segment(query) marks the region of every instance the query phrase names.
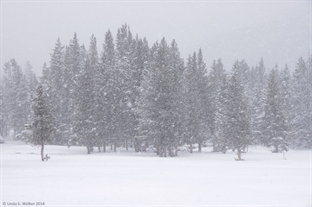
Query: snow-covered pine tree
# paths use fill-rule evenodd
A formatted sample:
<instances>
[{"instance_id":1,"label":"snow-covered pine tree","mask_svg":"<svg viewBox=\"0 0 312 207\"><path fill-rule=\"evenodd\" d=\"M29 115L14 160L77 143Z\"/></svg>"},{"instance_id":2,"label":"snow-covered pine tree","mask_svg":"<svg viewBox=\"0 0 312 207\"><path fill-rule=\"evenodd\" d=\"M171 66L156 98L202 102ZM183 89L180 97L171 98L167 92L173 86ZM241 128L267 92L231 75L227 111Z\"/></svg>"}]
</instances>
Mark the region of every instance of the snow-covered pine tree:
<instances>
[{"instance_id":1,"label":"snow-covered pine tree","mask_svg":"<svg viewBox=\"0 0 312 207\"><path fill-rule=\"evenodd\" d=\"M85 67L84 62L85 57L81 54L85 53L82 51L83 47L80 47L76 32L72 40L70 40L69 46L65 46L65 57L64 61L65 65L63 76L64 80L63 85L63 91L62 98L63 96L62 107L63 114L62 129L64 136L69 139L68 144L73 145L78 144L74 142L75 136L72 132L73 127L72 125L72 121L75 117L76 104L76 98L79 96L75 93L79 90L77 89L78 85L78 74L80 74L83 67Z\"/></svg>"},{"instance_id":2,"label":"snow-covered pine tree","mask_svg":"<svg viewBox=\"0 0 312 207\"><path fill-rule=\"evenodd\" d=\"M68 128L66 115L68 115L67 108L66 104L68 103L66 95L65 89L66 83L65 77L64 47L61 42L59 37L55 43L55 47L51 56L49 72L49 87L47 91L49 95L49 99L51 106L51 111L54 117L56 131L50 141L54 144L67 144L70 135Z\"/></svg>"},{"instance_id":3,"label":"snow-covered pine tree","mask_svg":"<svg viewBox=\"0 0 312 207\"><path fill-rule=\"evenodd\" d=\"M224 132L224 137L227 137L228 141L228 145L230 149L237 149L238 160L242 160L241 157L241 152L252 143L250 120L247 101L244 93L244 89L240 82L240 79L237 72L233 71L233 73L230 79L229 83L227 107L226 113L227 119L227 125Z\"/></svg>"},{"instance_id":4,"label":"snow-covered pine tree","mask_svg":"<svg viewBox=\"0 0 312 207\"><path fill-rule=\"evenodd\" d=\"M230 119L228 111L229 109L229 87L229 79L228 81L226 74L224 77L223 83L220 89L220 93L218 95L216 102L215 123L214 122L215 129L215 133L214 146L217 146L218 150L218 151L222 151L225 154L229 146L229 141L227 136L226 133L228 131L227 127L229 127L228 120Z\"/></svg>"},{"instance_id":5,"label":"snow-covered pine tree","mask_svg":"<svg viewBox=\"0 0 312 207\"><path fill-rule=\"evenodd\" d=\"M176 130L176 124L179 116L174 108L177 104L177 95L176 91L178 86L177 79L177 68L170 66L170 50L164 37L159 44L156 42L151 49L151 58L149 67L146 68L143 73L143 79L141 87L141 95L138 104L138 114L140 118L139 128L139 137L142 142L147 142L153 145L157 150L157 154L162 157L166 157L169 151L170 156L176 155L170 151L175 145L177 141Z\"/></svg>"},{"instance_id":6,"label":"snow-covered pine tree","mask_svg":"<svg viewBox=\"0 0 312 207\"><path fill-rule=\"evenodd\" d=\"M103 46L103 50L101 54L99 72L97 73L95 81L96 81L95 96L96 109L97 113L95 114L96 132L102 139L103 147L103 152L107 151L106 150L106 145L110 144L114 136L114 128L115 126L114 115L113 115L115 103L115 92L116 87L115 77L116 79L115 72L116 58L115 51L115 47L113 37L109 29L105 35L105 40Z\"/></svg>"},{"instance_id":7,"label":"snow-covered pine tree","mask_svg":"<svg viewBox=\"0 0 312 207\"><path fill-rule=\"evenodd\" d=\"M98 143L94 136L95 126L93 118L94 96L94 87L92 74L93 72L90 66L90 61L87 59L85 63L85 66L81 72L78 76L78 82L76 92L77 96L75 100L76 110L73 131L76 135L75 142L79 144L87 147L87 153L89 154L93 152L93 147Z\"/></svg>"},{"instance_id":8,"label":"snow-covered pine tree","mask_svg":"<svg viewBox=\"0 0 312 207\"><path fill-rule=\"evenodd\" d=\"M116 47L116 74L119 77L116 77L116 81L118 84L118 91L116 95L118 106L119 107L115 106L117 110L115 111L116 119L116 134L115 138L117 143L115 144L123 142L128 150L128 143L134 138L135 134L135 117L133 107L135 101L134 96L136 88L135 87L137 81L136 72L137 68L135 68L134 62L135 46L133 38L129 26L126 24L117 30Z\"/></svg>"},{"instance_id":9,"label":"snow-covered pine tree","mask_svg":"<svg viewBox=\"0 0 312 207\"><path fill-rule=\"evenodd\" d=\"M219 59L216 61L214 60L209 73L208 80L208 91L207 97L208 95L208 101L206 106L208 111L207 113L208 113L207 119L209 130L209 136L211 141L213 145L213 150L214 152L221 151L221 149L218 145L217 142L218 142L216 134L216 114L218 110L217 102L217 98L219 95L224 83L225 73L221 59Z\"/></svg>"},{"instance_id":10,"label":"snow-covered pine tree","mask_svg":"<svg viewBox=\"0 0 312 207\"><path fill-rule=\"evenodd\" d=\"M200 117L199 111L200 103L198 97L199 95L197 90L197 79L196 75L197 69L197 61L196 54L194 51L193 56L189 55L185 71L184 78L185 90L183 96L183 104L184 112L183 129L184 127L183 139L184 143L189 145L190 153L194 152L193 151L193 146L196 142L196 138L198 137L199 121L199 115Z\"/></svg>"},{"instance_id":11,"label":"snow-covered pine tree","mask_svg":"<svg viewBox=\"0 0 312 207\"><path fill-rule=\"evenodd\" d=\"M207 117L209 116L209 94L208 89L209 91L208 84L208 74L206 66L206 64L204 63L202 51L200 48L198 52L197 62L198 72L197 71L198 81L199 96L200 104L200 120L201 124L200 135L197 140L198 142L198 151L201 152L202 145L204 144L207 139L209 135L209 121Z\"/></svg>"},{"instance_id":12,"label":"snow-covered pine tree","mask_svg":"<svg viewBox=\"0 0 312 207\"><path fill-rule=\"evenodd\" d=\"M287 129L289 129L286 131L290 132L291 114L292 109L291 104L291 81L292 81L290 73L287 64L284 68L280 71L278 85L279 85L280 93L280 106L286 120Z\"/></svg>"},{"instance_id":13,"label":"snow-covered pine tree","mask_svg":"<svg viewBox=\"0 0 312 207\"><path fill-rule=\"evenodd\" d=\"M155 69L157 52L159 47L159 43L157 42L150 48L150 60L147 67L142 71L143 78L139 89L140 95L137 103L138 105L136 112L139 118L139 122L138 129L136 137L138 145L144 142L145 146L153 145L156 147L154 143L160 135L157 119L159 115L157 109L158 105L156 101L159 95L156 87L158 83L159 71ZM159 153L158 148L156 153Z\"/></svg>"},{"instance_id":14,"label":"snow-covered pine tree","mask_svg":"<svg viewBox=\"0 0 312 207\"><path fill-rule=\"evenodd\" d=\"M3 121L2 123L4 132L3 133L4 137L6 137L11 134L10 133L10 129L12 128L12 121L13 117L14 105L11 103L14 103L14 97L13 82L12 71L10 66L10 62L6 62L4 65L4 71L3 76L1 82L3 83L2 88L3 86L2 92L3 90L2 97L2 117Z\"/></svg>"},{"instance_id":15,"label":"snow-covered pine tree","mask_svg":"<svg viewBox=\"0 0 312 207\"><path fill-rule=\"evenodd\" d=\"M25 126L24 128L25 123L29 120L31 112L29 109L29 108L31 104L31 93L30 95L27 89L28 89L27 83L27 79L23 71L21 71L22 75L21 81L19 85L16 87L17 97L16 96L17 103L17 107L15 111L15 122L17 123L15 128L18 129L18 130L15 137L17 139L21 139L21 132L24 130Z\"/></svg>"},{"instance_id":16,"label":"snow-covered pine tree","mask_svg":"<svg viewBox=\"0 0 312 207\"><path fill-rule=\"evenodd\" d=\"M293 77L292 101L291 120L291 134L292 146L296 148L311 148L312 146L311 121L312 123L311 116L312 111L311 102L311 87L310 89L311 83L311 68L307 64L302 57L298 60Z\"/></svg>"},{"instance_id":17,"label":"snow-covered pine tree","mask_svg":"<svg viewBox=\"0 0 312 207\"><path fill-rule=\"evenodd\" d=\"M177 156L178 151L178 147L183 144L183 136L184 132L183 121L184 116L183 101L182 96L183 98L183 77L185 69L183 60L180 56L180 52L179 51L178 46L175 40L173 40L170 46L169 51L169 66L170 80L169 80L172 84L170 89L172 94L171 97L172 101L171 102L172 106L171 107L171 112L173 120L173 125L171 129L172 131L173 137L171 137L170 144L168 147L169 156Z\"/></svg>"},{"instance_id":18,"label":"snow-covered pine tree","mask_svg":"<svg viewBox=\"0 0 312 207\"><path fill-rule=\"evenodd\" d=\"M44 156L44 145L48 142L50 142L50 138L53 133L54 133L55 129L53 125L53 117L50 111L48 104L47 98L42 86L40 84L37 88L36 92L36 96L33 100L32 106L33 114L32 123L28 125L26 125L26 128L30 129L32 131L32 135L28 141L34 145L42 146L41 147L41 160L44 161L46 160Z\"/></svg>"},{"instance_id":19,"label":"snow-covered pine tree","mask_svg":"<svg viewBox=\"0 0 312 207\"><path fill-rule=\"evenodd\" d=\"M280 90L278 84L278 73L277 69L272 69L269 75L268 85L268 89L264 112L265 112L263 119L263 136L264 134L263 144L269 147L273 147L272 152L275 153L288 150L287 131L287 123L281 107L280 96Z\"/></svg>"},{"instance_id":20,"label":"snow-covered pine tree","mask_svg":"<svg viewBox=\"0 0 312 207\"><path fill-rule=\"evenodd\" d=\"M7 119L9 126L9 128L13 130L13 138L15 139L18 134L24 130L24 125L28 118L27 110L27 106L29 106L29 99L27 99L27 88L26 78L17 62L13 59L5 63L4 72L4 91L3 95L5 111Z\"/></svg>"},{"instance_id":21,"label":"snow-covered pine tree","mask_svg":"<svg viewBox=\"0 0 312 207\"><path fill-rule=\"evenodd\" d=\"M133 66L135 69L133 72L134 87L133 99L134 99L133 103L132 108L134 111L134 116L135 121L134 122L134 126L133 130L135 133L133 144L136 152L142 151L146 150L146 146L141 143L139 139L137 137L138 133L137 130L139 123L139 118L137 113L138 105L138 100L140 96L140 90L141 84L143 77L143 72L145 67L146 69L149 59L149 48L147 40L144 38L143 40L137 36L134 43L135 45L134 53Z\"/></svg>"},{"instance_id":22,"label":"snow-covered pine tree","mask_svg":"<svg viewBox=\"0 0 312 207\"><path fill-rule=\"evenodd\" d=\"M250 102L249 100L250 105L252 133L253 133L253 140L258 144L262 143L264 137L262 133L263 126L262 125L262 121L264 114L264 108L266 96L267 86L267 81L266 70L264 66L264 62L262 57L259 63L255 68L252 68L251 73L250 83L249 86L252 92L251 91Z\"/></svg>"},{"instance_id":23,"label":"snow-covered pine tree","mask_svg":"<svg viewBox=\"0 0 312 207\"><path fill-rule=\"evenodd\" d=\"M184 105L185 103L184 111L185 115L184 119L184 127L185 131L184 136L185 142L190 145L190 151L192 154L193 148L193 144L199 144L199 151L201 151L201 147L207 135L206 126L205 114L207 111L205 100L208 100L207 91L206 71L205 66L202 59L202 53L199 49L199 59L194 51L192 58L191 55L188 59L187 66L185 72L185 78L184 83L186 84L184 96Z\"/></svg>"},{"instance_id":24,"label":"snow-covered pine tree","mask_svg":"<svg viewBox=\"0 0 312 207\"><path fill-rule=\"evenodd\" d=\"M97 80L97 76L100 71L99 70L99 58L97 48L97 41L94 35L92 35L90 39L90 43L88 53L89 66L88 70L90 70L90 77L91 87L93 95L91 102L92 107L90 111L92 117L91 121L92 121L94 126L93 127L92 135L94 136L95 143L93 144L97 146L99 151L101 151L101 148L103 144L101 135L99 132L99 128L98 130L99 124L96 123L102 120L98 120L104 117L99 117L97 113L97 109L99 109L98 100L98 95L100 95L96 92L99 91L101 87L101 85L97 85L101 82Z\"/></svg>"}]
</instances>

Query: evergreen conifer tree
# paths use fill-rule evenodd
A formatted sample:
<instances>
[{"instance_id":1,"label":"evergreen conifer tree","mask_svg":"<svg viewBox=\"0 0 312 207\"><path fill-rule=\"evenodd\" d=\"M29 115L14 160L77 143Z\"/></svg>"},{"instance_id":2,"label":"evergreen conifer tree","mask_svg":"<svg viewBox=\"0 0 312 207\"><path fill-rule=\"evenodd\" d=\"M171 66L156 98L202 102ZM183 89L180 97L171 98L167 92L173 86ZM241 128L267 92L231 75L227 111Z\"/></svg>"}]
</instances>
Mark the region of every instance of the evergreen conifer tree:
<instances>
[{"instance_id":1,"label":"evergreen conifer tree","mask_svg":"<svg viewBox=\"0 0 312 207\"><path fill-rule=\"evenodd\" d=\"M264 66L264 62L262 57L259 63L256 67L251 70L250 87L252 95L249 98L251 117L251 123L254 142L259 144L263 142L264 135L262 134L263 130L262 131L263 127L262 122L264 114L264 107L266 98L267 84L266 70Z\"/></svg>"},{"instance_id":2,"label":"evergreen conifer tree","mask_svg":"<svg viewBox=\"0 0 312 207\"><path fill-rule=\"evenodd\" d=\"M101 53L101 57L98 70L95 81L96 86L95 89L95 97L96 109L97 113L95 114L96 126L96 132L102 139L103 148L103 152L106 152L106 147L112 140L114 136L114 121L113 112L115 104L115 96L114 94L116 86L115 77L115 67L116 63L115 46L112 34L109 29L105 35L105 41L103 45L103 52Z\"/></svg>"},{"instance_id":3,"label":"evergreen conifer tree","mask_svg":"<svg viewBox=\"0 0 312 207\"><path fill-rule=\"evenodd\" d=\"M251 130L250 125L250 119L248 111L248 106L246 98L244 93L244 89L240 82L240 79L237 72L234 70L233 74L230 79L229 84L229 88L227 105L226 109L227 125L224 131L224 135L228 140L228 148L237 150L238 160L242 160L241 157L241 152L247 147L252 144Z\"/></svg>"},{"instance_id":4,"label":"evergreen conifer tree","mask_svg":"<svg viewBox=\"0 0 312 207\"><path fill-rule=\"evenodd\" d=\"M44 161L47 159L44 156L44 145L49 142L50 142L50 138L53 133L54 133L55 129L53 125L53 117L50 111L48 104L47 98L42 86L40 84L37 88L36 92L36 96L33 100L32 108L33 112L33 114L32 123L26 126L26 128L30 129L32 131L32 135L28 141L34 145L42 146L41 147L41 160Z\"/></svg>"},{"instance_id":5,"label":"evergreen conifer tree","mask_svg":"<svg viewBox=\"0 0 312 207\"><path fill-rule=\"evenodd\" d=\"M51 141L55 144L68 144L68 141L70 133L68 127L68 115L69 115L67 111L68 107L66 104L68 103L66 94L65 89L66 91L66 82L65 77L66 78L65 72L64 47L61 42L59 37L55 43L55 47L51 56L48 82L49 80L49 87L47 91L51 99L49 99L52 109L53 116L54 116L56 131Z\"/></svg>"},{"instance_id":6,"label":"evergreen conifer tree","mask_svg":"<svg viewBox=\"0 0 312 207\"><path fill-rule=\"evenodd\" d=\"M296 148L310 148L312 143L311 124L311 115L312 111L311 102L311 69L307 64L302 57L298 61L293 76L292 103L291 101L292 106L291 121L291 133L292 145Z\"/></svg>"},{"instance_id":7,"label":"evergreen conifer tree","mask_svg":"<svg viewBox=\"0 0 312 207\"><path fill-rule=\"evenodd\" d=\"M208 88L207 92L208 100L206 107L207 107L207 119L209 130L209 136L211 141L213 145L213 150L214 152L221 151L221 147L219 146L218 145L218 137L216 136L217 124L216 115L218 112L218 106L217 97L219 97L221 89L222 88L224 83L225 73L221 59L217 59L219 60L217 61L214 60L209 73L208 80Z\"/></svg>"},{"instance_id":8,"label":"evergreen conifer tree","mask_svg":"<svg viewBox=\"0 0 312 207\"><path fill-rule=\"evenodd\" d=\"M87 147L87 153L89 154L93 152L93 147L98 143L94 135L95 127L93 118L94 96L94 87L92 73L92 67L90 67L90 62L88 59L85 64L84 70L79 74L78 79L77 92L76 90L77 96L76 101L75 106L76 104L76 111L74 124L73 131L76 135L75 141L79 144Z\"/></svg>"},{"instance_id":9,"label":"evergreen conifer tree","mask_svg":"<svg viewBox=\"0 0 312 207\"><path fill-rule=\"evenodd\" d=\"M278 83L277 69L272 69L269 76L268 85L268 89L267 96L265 104L265 113L263 119L263 124L264 140L263 144L274 149L271 151L275 153L288 150L287 133L287 125L286 120L281 107L280 96L280 91Z\"/></svg>"},{"instance_id":10,"label":"evergreen conifer tree","mask_svg":"<svg viewBox=\"0 0 312 207\"><path fill-rule=\"evenodd\" d=\"M178 67L173 67L170 64L170 48L167 44L164 37L159 44L156 42L151 49L151 56L150 65L144 70L141 88L141 96L138 103L138 114L140 118L139 129L139 137L141 141L151 143L157 150L157 154L162 157L166 157L168 155L173 156L177 154L173 150L176 145L178 138L176 125L179 119L179 115L176 108L178 100L177 98L178 78Z\"/></svg>"}]
</instances>

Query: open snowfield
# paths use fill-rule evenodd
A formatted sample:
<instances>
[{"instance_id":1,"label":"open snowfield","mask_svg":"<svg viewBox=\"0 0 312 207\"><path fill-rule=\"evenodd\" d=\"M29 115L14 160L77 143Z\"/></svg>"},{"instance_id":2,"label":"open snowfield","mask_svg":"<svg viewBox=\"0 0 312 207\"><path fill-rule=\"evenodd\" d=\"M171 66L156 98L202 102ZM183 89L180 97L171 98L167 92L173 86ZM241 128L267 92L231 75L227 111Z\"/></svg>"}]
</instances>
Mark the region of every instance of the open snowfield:
<instances>
[{"instance_id":1,"label":"open snowfield","mask_svg":"<svg viewBox=\"0 0 312 207\"><path fill-rule=\"evenodd\" d=\"M117 206L205 206L279 206L283 207L290 206L311 206L311 151L289 151L286 155L287 160L283 160L283 154L273 154L268 149L260 147L250 148L250 152L243 155L245 161L241 162L234 161L235 154L231 151L226 154L212 153L210 148L205 148L203 153L193 153L181 152L178 157L170 158L159 158L153 152L143 153L126 152L122 149L118 152L98 153L96 148L94 154L87 155L85 147L45 146L45 153L50 155L51 159L47 162L40 162L40 149L20 142L10 141L0 145L1 149L1 206L7 206L14 202L22 204L22 202L45 202L45 206Z\"/></svg>"}]
</instances>

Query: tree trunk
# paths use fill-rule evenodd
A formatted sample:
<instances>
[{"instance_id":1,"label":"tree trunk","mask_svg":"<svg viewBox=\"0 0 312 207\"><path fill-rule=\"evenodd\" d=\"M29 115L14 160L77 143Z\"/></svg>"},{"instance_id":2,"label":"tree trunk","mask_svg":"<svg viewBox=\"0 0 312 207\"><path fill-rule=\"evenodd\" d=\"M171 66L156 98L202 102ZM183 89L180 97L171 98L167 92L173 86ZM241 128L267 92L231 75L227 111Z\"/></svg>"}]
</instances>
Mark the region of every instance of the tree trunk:
<instances>
[{"instance_id":1,"label":"tree trunk","mask_svg":"<svg viewBox=\"0 0 312 207\"><path fill-rule=\"evenodd\" d=\"M134 145L135 151L135 152L139 152L140 150L139 146L139 142L137 138L135 138L133 145Z\"/></svg>"},{"instance_id":2,"label":"tree trunk","mask_svg":"<svg viewBox=\"0 0 312 207\"><path fill-rule=\"evenodd\" d=\"M239 148L237 149L238 161L242 160L241 159L241 149Z\"/></svg>"},{"instance_id":3,"label":"tree trunk","mask_svg":"<svg viewBox=\"0 0 312 207\"><path fill-rule=\"evenodd\" d=\"M91 151L89 146L87 146L87 154L91 154Z\"/></svg>"},{"instance_id":4,"label":"tree trunk","mask_svg":"<svg viewBox=\"0 0 312 207\"><path fill-rule=\"evenodd\" d=\"M159 156L162 157L163 157L163 150L160 146L159 151Z\"/></svg>"},{"instance_id":5,"label":"tree trunk","mask_svg":"<svg viewBox=\"0 0 312 207\"><path fill-rule=\"evenodd\" d=\"M223 146L222 149L222 153L225 154L226 154L227 148L226 150L226 146Z\"/></svg>"},{"instance_id":6,"label":"tree trunk","mask_svg":"<svg viewBox=\"0 0 312 207\"><path fill-rule=\"evenodd\" d=\"M198 152L201 152L202 150L202 144L200 142L198 145Z\"/></svg>"},{"instance_id":7,"label":"tree trunk","mask_svg":"<svg viewBox=\"0 0 312 207\"><path fill-rule=\"evenodd\" d=\"M101 148L102 147L98 146L98 151L101 152Z\"/></svg>"},{"instance_id":8,"label":"tree trunk","mask_svg":"<svg viewBox=\"0 0 312 207\"><path fill-rule=\"evenodd\" d=\"M275 144L274 147L275 148L274 153L278 153L279 152L278 149L278 144Z\"/></svg>"},{"instance_id":9,"label":"tree trunk","mask_svg":"<svg viewBox=\"0 0 312 207\"><path fill-rule=\"evenodd\" d=\"M190 153L193 153L193 146L191 142L190 147Z\"/></svg>"},{"instance_id":10,"label":"tree trunk","mask_svg":"<svg viewBox=\"0 0 312 207\"><path fill-rule=\"evenodd\" d=\"M128 151L128 141L126 140L125 139L126 151Z\"/></svg>"},{"instance_id":11,"label":"tree trunk","mask_svg":"<svg viewBox=\"0 0 312 207\"><path fill-rule=\"evenodd\" d=\"M174 156L173 153L172 147L170 145L168 148L169 156L172 157Z\"/></svg>"},{"instance_id":12,"label":"tree trunk","mask_svg":"<svg viewBox=\"0 0 312 207\"><path fill-rule=\"evenodd\" d=\"M217 145L216 141L214 139L213 141L213 152L218 152Z\"/></svg>"},{"instance_id":13,"label":"tree trunk","mask_svg":"<svg viewBox=\"0 0 312 207\"><path fill-rule=\"evenodd\" d=\"M116 147L117 149L116 143L115 141L114 146L114 152L116 152Z\"/></svg>"},{"instance_id":14,"label":"tree trunk","mask_svg":"<svg viewBox=\"0 0 312 207\"><path fill-rule=\"evenodd\" d=\"M42 142L41 147L41 157L42 161L45 161L44 156L44 144Z\"/></svg>"},{"instance_id":15,"label":"tree trunk","mask_svg":"<svg viewBox=\"0 0 312 207\"><path fill-rule=\"evenodd\" d=\"M178 156L178 148L179 147L175 146L175 156Z\"/></svg>"},{"instance_id":16,"label":"tree trunk","mask_svg":"<svg viewBox=\"0 0 312 207\"><path fill-rule=\"evenodd\" d=\"M145 141L143 147L141 147L141 151L146 152L146 151L148 147L148 143L149 142Z\"/></svg>"},{"instance_id":17,"label":"tree trunk","mask_svg":"<svg viewBox=\"0 0 312 207\"><path fill-rule=\"evenodd\" d=\"M106 143L104 141L103 148L103 152L106 152Z\"/></svg>"}]
</instances>

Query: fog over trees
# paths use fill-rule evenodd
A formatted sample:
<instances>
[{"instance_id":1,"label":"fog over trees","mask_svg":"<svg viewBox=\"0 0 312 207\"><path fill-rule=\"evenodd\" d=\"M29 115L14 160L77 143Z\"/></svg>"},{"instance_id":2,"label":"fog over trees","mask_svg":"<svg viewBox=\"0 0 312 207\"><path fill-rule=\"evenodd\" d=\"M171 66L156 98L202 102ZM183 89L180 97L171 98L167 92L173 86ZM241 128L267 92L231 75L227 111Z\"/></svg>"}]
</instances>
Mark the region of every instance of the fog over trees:
<instances>
[{"instance_id":1,"label":"fog over trees","mask_svg":"<svg viewBox=\"0 0 312 207\"><path fill-rule=\"evenodd\" d=\"M37 78L29 62L22 68L14 58L5 63L3 67L3 75L0 86L0 136L34 143L41 139L48 144L70 146L86 146L88 154L96 151L105 152L108 146L115 151L117 147L134 148L136 152L145 151L151 147L160 157L177 156L180 147L187 146L191 154L195 148L199 151L209 143L213 144L213 151L226 153L227 150L238 150L238 160L242 159L240 153L245 151L250 145L260 144L271 148L273 153L295 149L312 148L312 142L312 84L311 57L298 57L295 69L290 69L286 66L265 67L265 61L259 56L259 64L252 66L248 65L246 60L238 60L233 63L232 70L228 72L224 69L221 58L210 63L204 63L202 50L192 51L186 61L181 58L177 42L165 39L150 45L146 39L132 34L129 26L125 24L119 28L115 38L109 29L103 36L105 41L99 47L95 35L91 36L88 49L80 42L76 32L67 46L58 38L52 51L50 63L44 63L41 77ZM38 114L39 98L46 100L41 113L46 115L51 136L38 138L38 131L24 125L35 127Z\"/></svg>"}]
</instances>

